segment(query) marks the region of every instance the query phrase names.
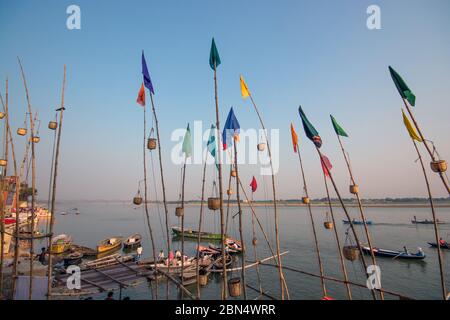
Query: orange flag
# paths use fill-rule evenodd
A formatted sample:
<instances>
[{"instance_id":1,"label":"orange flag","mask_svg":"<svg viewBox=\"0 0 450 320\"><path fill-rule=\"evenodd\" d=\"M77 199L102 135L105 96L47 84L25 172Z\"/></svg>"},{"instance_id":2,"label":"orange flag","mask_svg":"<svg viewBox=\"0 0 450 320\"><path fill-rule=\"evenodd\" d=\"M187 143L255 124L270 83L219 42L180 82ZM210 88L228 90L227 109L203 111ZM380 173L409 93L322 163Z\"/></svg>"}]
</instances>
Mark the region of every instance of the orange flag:
<instances>
[{"instance_id":1,"label":"orange flag","mask_svg":"<svg viewBox=\"0 0 450 320\"><path fill-rule=\"evenodd\" d=\"M145 88L143 82L139 91L137 99L137 103L141 105L141 106L145 106Z\"/></svg>"},{"instance_id":2,"label":"orange flag","mask_svg":"<svg viewBox=\"0 0 450 320\"><path fill-rule=\"evenodd\" d=\"M291 122L291 129L292 141L295 154L296 152L297 154L298 137L298 136L295 131L293 124Z\"/></svg>"}]
</instances>

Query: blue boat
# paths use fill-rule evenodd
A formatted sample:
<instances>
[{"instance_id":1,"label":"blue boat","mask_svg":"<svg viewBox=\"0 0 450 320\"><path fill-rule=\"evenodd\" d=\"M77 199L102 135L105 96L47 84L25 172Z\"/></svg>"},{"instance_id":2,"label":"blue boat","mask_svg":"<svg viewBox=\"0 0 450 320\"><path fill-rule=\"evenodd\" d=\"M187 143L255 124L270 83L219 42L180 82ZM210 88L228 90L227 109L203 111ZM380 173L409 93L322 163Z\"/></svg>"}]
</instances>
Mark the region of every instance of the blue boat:
<instances>
[{"instance_id":1,"label":"blue boat","mask_svg":"<svg viewBox=\"0 0 450 320\"><path fill-rule=\"evenodd\" d=\"M395 259L418 260L423 260L426 256L423 251L419 248L419 251L416 253L411 253L406 251L396 251L377 248L373 248L373 252L375 256L386 257L392 258ZM370 248L368 247L362 246L361 248L364 253L366 254L370 254Z\"/></svg>"},{"instance_id":2,"label":"blue boat","mask_svg":"<svg viewBox=\"0 0 450 320\"><path fill-rule=\"evenodd\" d=\"M362 221L360 221L353 219L352 222L354 225L364 225L364 222ZM366 225L371 225L373 224L372 221L368 220L366 221ZM350 221L348 220L343 220L343 223L346 224L350 224Z\"/></svg>"}]
</instances>

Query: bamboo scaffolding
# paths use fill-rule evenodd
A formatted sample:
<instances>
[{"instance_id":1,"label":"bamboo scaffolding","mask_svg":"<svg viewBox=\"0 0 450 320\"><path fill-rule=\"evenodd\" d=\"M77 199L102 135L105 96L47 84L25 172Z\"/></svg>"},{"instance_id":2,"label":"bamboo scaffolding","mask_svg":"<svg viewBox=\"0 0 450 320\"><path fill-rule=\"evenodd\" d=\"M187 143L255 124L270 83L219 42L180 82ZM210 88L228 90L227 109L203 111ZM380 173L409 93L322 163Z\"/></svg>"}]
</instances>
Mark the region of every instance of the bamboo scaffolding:
<instances>
[{"instance_id":1,"label":"bamboo scaffolding","mask_svg":"<svg viewBox=\"0 0 450 320\"><path fill-rule=\"evenodd\" d=\"M264 132L265 136L270 163L271 170L272 184L273 203L274 209L275 231L276 245L276 249L278 257L278 267L280 286L281 296L281 300L284 300L285 296L285 288L284 283L285 285L284 277L282 269L282 264L280 254L279 224L278 212L277 207L276 192L275 173L274 173L272 157L269 140L268 139L267 132L260 113L258 108L251 94L249 92L249 96L260 122L262 128Z\"/></svg>"},{"instance_id":2,"label":"bamboo scaffolding","mask_svg":"<svg viewBox=\"0 0 450 320\"><path fill-rule=\"evenodd\" d=\"M319 246L315 224L312 212L311 204L309 201L307 204L310 217L311 224L313 233L313 238L315 246L321 278L320 277L323 295L324 297L327 296L327 291L323 276L324 276L324 270L322 261L320 253L320 248ZM297 143L296 148L297 146L297 151L303 182L303 189L305 193L305 195L309 200L309 197L305 175L301 156L300 151Z\"/></svg>"},{"instance_id":3,"label":"bamboo scaffolding","mask_svg":"<svg viewBox=\"0 0 450 320\"><path fill-rule=\"evenodd\" d=\"M328 184L326 178L325 172L323 172L324 182L326 190L327 197L330 213L332 220L334 233L340 261L341 268L344 278L347 294L349 300L352 300L352 295L350 286L348 282L348 276L342 252L342 248L340 242L336 226L336 223L334 215L333 209L329 192Z\"/></svg>"},{"instance_id":4,"label":"bamboo scaffolding","mask_svg":"<svg viewBox=\"0 0 450 320\"><path fill-rule=\"evenodd\" d=\"M17 59L20 67L26 95L28 111L30 120L30 130L32 169L32 196L31 205L32 213L31 226L30 255L30 270L29 293L29 300L33 299L32 298L33 286L33 266L34 244L34 232L35 206L36 168L35 146L34 137L35 132L34 129L34 124L30 99L26 80L24 72L21 61L18 57Z\"/></svg>"},{"instance_id":5,"label":"bamboo scaffolding","mask_svg":"<svg viewBox=\"0 0 450 320\"><path fill-rule=\"evenodd\" d=\"M368 244L369 245L370 253L373 265L377 265L372 243L371 236L368 228L367 221L365 216L363 207L358 190L356 190L355 195L357 201L360 214L363 223L364 229ZM353 173L351 168L350 163L345 150L342 143L340 136L336 133L337 138L339 142L340 147L345 160L346 164L350 177L352 185L356 185L356 184ZM381 300L384 300L384 296L382 291L379 291Z\"/></svg>"},{"instance_id":6,"label":"bamboo scaffolding","mask_svg":"<svg viewBox=\"0 0 450 320\"><path fill-rule=\"evenodd\" d=\"M4 254L4 243L5 225L4 221L5 215L5 201L3 197L4 195L4 185L7 174L8 166L8 142L9 138L8 121L8 110L7 105L4 109L5 116L4 137L4 158L7 162L3 169L1 182L0 183L0 202L1 200L0 207L0 233L1 231L0 242L1 247L0 250L0 300L3 295L3 276ZM8 79L6 79L6 97L8 100Z\"/></svg>"},{"instance_id":7,"label":"bamboo scaffolding","mask_svg":"<svg viewBox=\"0 0 450 320\"><path fill-rule=\"evenodd\" d=\"M63 115L65 108L65 103L64 96L65 98L66 76L66 65L64 65L64 74L62 87L61 100L61 104L59 110L58 132L57 136L54 163L52 163L53 173L53 179L51 204L50 213L50 221L48 237L48 251L49 255L48 264L48 268L47 299L50 299L51 295L52 285L52 255L51 248L53 236L54 219L55 213L56 190L57 182L58 164L60 148L61 137L63 121Z\"/></svg>"},{"instance_id":8,"label":"bamboo scaffolding","mask_svg":"<svg viewBox=\"0 0 450 320\"><path fill-rule=\"evenodd\" d=\"M246 282L245 273L245 248L243 232L242 214L241 203L239 188L239 173L238 166L237 147L237 143L236 138L233 143L234 153L234 168L236 172L236 196L238 208L239 216L239 229L241 246L242 250L241 255L241 259L242 269L241 276L243 284L242 289L243 287L243 292L244 300L247 300ZM223 263L225 269L226 263Z\"/></svg>"},{"instance_id":9,"label":"bamboo scaffolding","mask_svg":"<svg viewBox=\"0 0 450 320\"><path fill-rule=\"evenodd\" d=\"M447 300L447 292L445 282L444 264L442 256L442 251L440 245L440 238L435 209L432 195L430 185L423 161L422 156L415 141L416 140L411 139L418 156L424 176L425 181L431 209L433 223L438 255L438 260L440 273L441 287L443 300Z\"/></svg>"}]
</instances>

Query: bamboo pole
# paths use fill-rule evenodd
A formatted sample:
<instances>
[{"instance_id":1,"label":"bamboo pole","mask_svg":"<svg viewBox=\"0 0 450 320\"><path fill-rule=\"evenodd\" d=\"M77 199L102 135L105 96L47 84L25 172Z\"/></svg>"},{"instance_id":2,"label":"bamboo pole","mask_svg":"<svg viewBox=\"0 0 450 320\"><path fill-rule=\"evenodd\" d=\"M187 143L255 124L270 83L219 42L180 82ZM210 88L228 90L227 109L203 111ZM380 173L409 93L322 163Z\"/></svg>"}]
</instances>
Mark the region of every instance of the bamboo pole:
<instances>
[{"instance_id":1,"label":"bamboo pole","mask_svg":"<svg viewBox=\"0 0 450 320\"><path fill-rule=\"evenodd\" d=\"M336 223L332 206L328 185L326 178L325 172L323 172L324 182L325 185L328 202L330 213L332 220L335 238L338 251L340 260L341 268L344 277L347 294L349 300L352 300L352 295L350 286L348 283L348 276L342 252L342 250L337 230L336 225Z\"/></svg>"},{"instance_id":2,"label":"bamboo pole","mask_svg":"<svg viewBox=\"0 0 450 320\"><path fill-rule=\"evenodd\" d=\"M234 151L234 168L236 172L236 196L238 208L239 216L239 226L240 240L242 249L241 258L242 269L241 276L243 284L243 290L244 300L247 300L246 282L245 275L245 248L243 232L242 215L241 202L239 188L239 173L238 166L237 147L237 143L236 138L233 143ZM224 259L224 268L226 264Z\"/></svg>"},{"instance_id":3,"label":"bamboo pole","mask_svg":"<svg viewBox=\"0 0 450 320\"><path fill-rule=\"evenodd\" d=\"M343 210L346 216L349 221L350 227L352 231L357 247L360 253L361 262L362 262L366 276L367 277L369 276L367 272L367 264L365 260L364 253L361 247L361 243L354 227L352 220L349 215L346 207L343 201L332 175L331 170L327 170L334 189L339 200ZM316 145L316 150L320 158L322 164L326 169L327 165L324 161L323 156L321 152L317 146ZM376 298L375 290L371 290L374 301Z\"/></svg>"},{"instance_id":4,"label":"bamboo pole","mask_svg":"<svg viewBox=\"0 0 450 320\"><path fill-rule=\"evenodd\" d=\"M227 194L227 206L225 224L225 230L224 232L226 236L228 233L229 219L230 205L231 199L231 195L228 191ZM230 190L231 190L231 182L232 178L231 173L233 169L233 167L234 166L230 165L230 171L228 183L228 187L227 191Z\"/></svg>"},{"instance_id":5,"label":"bamboo pole","mask_svg":"<svg viewBox=\"0 0 450 320\"><path fill-rule=\"evenodd\" d=\"M372 243L371 236L368 227L361 200L359 195L359 191L357 189L355 195L357 200L361 218L363 223L365 233L369 247L370 251L370 253L373 265L377 265ZM356 185L356 184L353 173L351 169L350 163L342 143L340 136L336 133L339 143L342 152L347 166L351 181L352 185ZM384 295L382 291L379 291L381 300L384 300Z\"/></svg>"},{"instance_id":6,"label":"bamboo pole","mask_svg":"<svg viewBox=\"0 0 450 320\"><path fill-rule=\"evenodd\" d=\"M227 279L226 260L226 256L224 244L225 240L224 225L223 197L222 169L222 160L221 155L222 153L220 139L220 126L219 109L218 96L217 73L217 66L214 62L214 77L215 99L216 124L218 147L218 162L219 188L220 210L221 245L223 264L222 291L221 296L222 300L226 300L227 296Z\"/></svg>"},{"instance_id":7,"label":"bamboo pole","mask_svg":"<svg viewBox=\"0 0 450 320\"><path fill-rule=\"evenodd\" d=\"M183 212L183 213L181 217L181 238L182 242L181 247L181 256L182 254L181 261L181 280L185 279L184 278L184 255L185 257L184 250L184 218L185 214L184 210L185 190L185 175L186 169L187 157L185 154L185 159L183 167L182 184L182 194L181 205Z\"/></svg>"},{"instance_id":8,"label":"bamboo pole","mask_svg":"<svg viewBox=\"0 0 450 320\"><path fill-rule=\"evenodd\" d=\"M29 293L29 300L33 299L32 298L33 280L33 266L34 244L34 234L35 204L36 170L35 148L34 135L34 124L30 99L28 89L24 72L21 62L20 58L17 58L20 67L26 94L28 110L30 121L30 130L31 148L32 170L32 196L31 207L32 211L31 228L30 253L30 270Z\"/></svg>"},{"instance_id":9,"label":"bamboo pole","mask_svg":"<svg viewBox=\"0 0 450 320\"><path fill-rule=\"evenodd\" d=\"M0 185L0 229L1 234L0 237L0 246L1 244L0 253L0 300L3 296L3 276L4 254L4 243L5 225L4 221L5 215L5 208L4 189L5 181L7 173L8 163L8 129L7 114L7 110L5 110L5 115L4 138L4 158L7 162L5 167L3 169ZM6 90L8 90L7 86L9 85L6 79Z\"/></svg>"},{"instance_id":10,"label":"bamboo pole","mask_svg":"<svg viewBox=\"0 0 450 320\"><path fill-rule=\"evenodd\" d=\"M284 277L282 269L282 264L280 254L280 250L279 227L279 222L277 206L276 193L276 189L275 176L273 168L273 164L271 151L266 129L259 111L256 104L253 99L252 95L249 92L249 96L254 107L256 113L258 117L262 128L264 132L267 146L268 153L270 161L272 182L273 200L274 211L275 229L276 247L278 262L278 269L280 285L281 296L281 300L284 300L285 296L285 292L283 282Z\"/></svg>"},{"instance_id":11,"label":"bamboo pole","mask_svg":"<svg viewBox=\"0 0 450 320\"><path fill-rule=\"evenodd\" d=\"M440 240L439 231L437 223L437 219L434 204L430 186L428 178L423 161L421 154L415 141L412 139L413 144L418 156L424 176L431 208L435 237L437 246L438 258L439 267L440 273L441 285L443 300L447 300L447 292L445 282L444 265L442 255L442 251L440 245Z\"/></svg>"},{"instance_id":12,"label":"bamboo pole","mask_svg":"<svg viewBox=\"0 0 450 320\"><path fill-rule=\"evenodd\" d=\"M169 228L169 219L168 208L167 204L166 191L163 166L161 146L160 137L159 124L154 103L153 96L152 92L150 92L150 96L152 108L153 116L154 117L156 130L158 147L158 153L160 170L161 186L162 186L163 202L165 213L166 234L167 242L167 254L171 251L170 235ZM167 283L167 299L169 296L169 286ZM170 263L168 266L168 271L170 274Z\"/></svg>"},{"instance_id":13,"label":"bamboo pole","mask_svg":"<svg viewBox=\"0 0 450 320\"><path fill-rule=\"evenodd\" d=\"M155 273L157 274L158 271L157 266L156 252L150 218L148 207L148 194L147 177L146 154L146 105L143 106L144 112L143 119L144 125L143 148L143 160L144 182L144 205L147 221L150 237L151 242L153 259L155 262ZM155 277L155 294L154 298L158 300L158 279L159 278Z\"/></svg>"},{"instance_id":14,"label":"bamboo pole","mask_svg":"<svg viewBox=\"0 0 450 320\"><path fill-rule=\"evenodd\" d=\"M257 243L256 245L255 240L257 241L255 226L255 219L253 215L253 213L251 218L252 220L252 235L253 237L252 241L254 253L254 258L256 262L258 260L257 247ZM260 272L259 265L257 265L256 268L259 289L260 295L263 295L264 294L262 286L261 277ZM252 198L251 202L253 202L253 191L252 194ZM249 286L248 283L247 286Z\"/></svg>"},{"instance_id":15,"label":"bamboo pole","mask_svg":"<svg viewBox=\"0 0 450 320\"><path fill-rule=\"evenodd\" d=\"M327 296L327 291L326 286L324 280L324 270L322 261L320 253L320 249L319 245L316 231L315 224L312 212L311 204L309 201L307 205L310 217L311 224L313 233L313 236L318 262L321 279L320 277L323 295L323 297ZM297 147L297 151L303 182L303 188L305 192L305 196L309 199L309 197L305 175L301 156L300 151L297 144L296 149Z\"/></svg>"},{"instance_id":16,"label":"bamboo pole","mask_svg":"<svg viewBox=\"0 0 450 320\"><path fill-rule=\"evenodd\" d=\"M418 124L407 102L406 103L406 99L402 98L404 104L421 138L424 145L432 160L432 161L436 161L436 159L433 153L428 145L427 141L422 133ZM450 194L450 188L446 179L443 173L439 172L440 177L448 193Z\"/></svg>"},{"instance_id":17,"label":"bamboo pole","mask_svg":"<svg viewBox=\"0 0 450 320\"><path fill-rule=\"evenodd\" d=\"M64 65L64 74L62 87L61 100L61 104L59 109L59 116L58 133L56 142L55 157L54 164L52 164L53 170L53 179L51 204L50 215L50 223L48 237L48 250L49 256L48 263L48 267L47 274L48 272L47 295L47 299L51 299L52 281L52 255L51 248L53 236L53 232L55 211L56 191L57 181L58 165L60 146L62 129L63 119L63 115L65 108L65 103L64 96L65 98L66 76L66 65Z\"/></svg>"}]
</instances>

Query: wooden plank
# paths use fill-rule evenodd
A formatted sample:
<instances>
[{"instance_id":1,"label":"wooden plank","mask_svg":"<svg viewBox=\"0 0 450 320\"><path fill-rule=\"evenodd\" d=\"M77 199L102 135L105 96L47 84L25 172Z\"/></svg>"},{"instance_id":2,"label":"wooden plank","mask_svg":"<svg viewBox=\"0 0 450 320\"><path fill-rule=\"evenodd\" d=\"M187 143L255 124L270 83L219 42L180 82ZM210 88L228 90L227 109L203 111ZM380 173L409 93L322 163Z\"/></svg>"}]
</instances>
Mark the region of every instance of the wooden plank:
<instances>
[{"instance_id":1,"label":"wooden plank","mask_svg":"<svg viewBox=\"0 0 450 320\"><path fill-rule=\"evenodd\" d=\"M125 282L120 281L106 273L97 269L93 269L97 272L109 278L115 282L117 282L119 284L124 287L128 287L128 284L124 283Z\"/></svg>"},{"instance_id":2,"label":"wooden plank","mask_svg":"<svg viewBox=\"0 0 450 320\"><path fill-rule=\"evenodd\" d=\"M83 282L85 282L91 285L92 286L96 287L100 289L100 292L106 291L107 289L100 285L92 281L87 280L82 277L80 277L80 280Z\"/></svg>"},{"instance_id":3,"label":"wooden plank","mask_svg":"<svg viewBox=\"0 0 450 320\"><path fill-rule=\"evenodd\" d=\"M163 271L158 269L157 272L158 272L164 275L178 286L184 292L192 299L195 300L197 299L197 296L193 295L190 291L186 289L184 285L174 278L169 274Z\"/></svg>"},{"instance_id":4,"label":"wooden plank","mask_svg":"<svg viewBox=\"0 0 450 320\"><path fill-rule=\"evenodd\" d=\"M262 291L261 293L260 290L255 288L248 284L246 284L247 287L261 294L262 295L267 297L271 299L272 300L277 300L276 298L270 295L266 292ZM259 297L260 296L256 297L259 298Z\"/></svg>"}]
</instances>

